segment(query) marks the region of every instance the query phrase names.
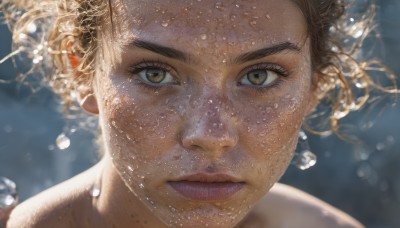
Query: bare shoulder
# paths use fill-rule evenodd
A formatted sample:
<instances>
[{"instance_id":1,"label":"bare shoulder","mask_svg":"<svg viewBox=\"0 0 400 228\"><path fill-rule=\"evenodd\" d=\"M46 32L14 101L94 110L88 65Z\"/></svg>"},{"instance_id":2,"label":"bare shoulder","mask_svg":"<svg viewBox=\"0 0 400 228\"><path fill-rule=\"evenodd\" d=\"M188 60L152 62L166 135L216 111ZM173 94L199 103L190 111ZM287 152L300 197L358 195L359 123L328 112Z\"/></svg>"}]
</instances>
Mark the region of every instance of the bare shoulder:
<instances>
[{"instance_id":1,"label":"bare shoulder","mask_svg":"<svg viewBox=\"0 0 400 228\"><path fill-rule=\"evenodd\" d=\"M251 217L264 227L286 227L284 228L319 227L334 228L338 227L355 228L362 228L364 226L356 220L344 212L298 189L282 184L276 184L271 190L256 206L252 212ZM258 225L257 227L262 227Z\"/></svg>"},{"instance_id":2,"label":"bare shoulder","mask_svg":"<svg viewBox=\"0 0 400 228\"><path fill-rule=\"evenodd\" d=\"M91 199L89 192L95 177L97 167L96 166L64 182L44 191L20 204L12 211L9 219L7 225L8 228L31 228L38 227L42 228L49 227L77 227L78 221L82 221L79 218L83 211L90 205Z\"/></svg>"}]
</instances>

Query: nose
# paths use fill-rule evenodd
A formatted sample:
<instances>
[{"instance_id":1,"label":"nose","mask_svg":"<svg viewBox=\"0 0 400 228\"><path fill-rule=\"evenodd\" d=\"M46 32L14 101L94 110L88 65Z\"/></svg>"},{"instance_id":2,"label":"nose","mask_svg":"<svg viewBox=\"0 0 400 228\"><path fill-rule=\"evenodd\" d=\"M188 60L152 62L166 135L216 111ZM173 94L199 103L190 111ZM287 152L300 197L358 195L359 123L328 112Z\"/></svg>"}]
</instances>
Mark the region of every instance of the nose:
<instances>
[{"instance_id":1,"label":"nose","mask_svg":"<svg viewBox=\"0 0 400 228\"><path fill-rule=\"evenodd\" d=\"M238 135L235 129L234 121L221 106L223 106L221 102L217 102L212 99L205 99L208 101L196 108L193 108L192 112L188 112L188 117L183 132L181 141L183 146L184 147L190 150L205 153L212 157L218 156L222 153L230 150L236 146L238 142Z\"/></svg>"}]
</instances>

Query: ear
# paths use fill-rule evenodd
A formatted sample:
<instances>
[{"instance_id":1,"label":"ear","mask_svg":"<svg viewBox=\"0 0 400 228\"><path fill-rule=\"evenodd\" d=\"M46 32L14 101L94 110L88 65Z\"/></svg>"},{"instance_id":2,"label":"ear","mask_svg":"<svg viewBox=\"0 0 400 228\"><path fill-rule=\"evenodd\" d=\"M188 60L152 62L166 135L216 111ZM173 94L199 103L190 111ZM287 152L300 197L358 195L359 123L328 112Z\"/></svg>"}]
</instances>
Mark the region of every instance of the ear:
<instances>
[{"instance_id":1,"label":"ear","mask_svg":"<svg viewBox=\"0 0 400 228\"><path fill-rule=\"evenodd\" d=\"M80 105L86 112L97 115L98 113L99 115L99 110L96 98L92 88L88 85L86 84L82 84L84 85L78 85L77 88L77 98ZM66 44L68 63L69 61L70 66L74 71L74 76L75 78L79 78L80 73L77 69L80 63L79 52L75 51L71 40L67 40L65 46Z\"/></svg>"},{"instance_id":2,"label":"ear","mask_svg":"<svg viewBox=\"0 0 400 228\"><path fill-rule=\"evenodd\" d=\"M81 107L87 112L95 115L99 114L99 110L97 100L95 95L92 89L87 86L80 86L78 89L77 93L78 95L78 101Z\"/></svg>"}]
</instances>

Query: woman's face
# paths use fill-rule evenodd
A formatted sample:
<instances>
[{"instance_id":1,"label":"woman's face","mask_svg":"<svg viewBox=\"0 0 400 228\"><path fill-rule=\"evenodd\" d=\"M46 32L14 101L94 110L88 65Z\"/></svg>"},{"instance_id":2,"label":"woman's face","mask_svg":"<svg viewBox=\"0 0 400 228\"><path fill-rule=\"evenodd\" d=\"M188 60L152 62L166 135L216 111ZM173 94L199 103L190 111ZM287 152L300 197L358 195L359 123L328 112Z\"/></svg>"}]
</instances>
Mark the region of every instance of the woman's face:
<instances>
[{"instance_id":1,"label":"woman's face","mask_svg":"<svg viewBox=\"0 0 400 228\"><path fill-rule=\"evenodd\" d=\"M311 74L309 44L307 38L305 21L300 10L290 0L229 0L225 1L197 0L178 1L168 0L125 0L118 8L114 21L121 31L110 46L124 44L119 52L114 53L120 59L109 72L96 74L95 87L107 156L111 157L115 168L134 196L143 202L156 216L169 225L195 226L199 224L207 224L211 227L220 225L230 227L238 223L282 175L291 160L297 141L297 134L311 103Z\"/></svg>"}]
</instances>

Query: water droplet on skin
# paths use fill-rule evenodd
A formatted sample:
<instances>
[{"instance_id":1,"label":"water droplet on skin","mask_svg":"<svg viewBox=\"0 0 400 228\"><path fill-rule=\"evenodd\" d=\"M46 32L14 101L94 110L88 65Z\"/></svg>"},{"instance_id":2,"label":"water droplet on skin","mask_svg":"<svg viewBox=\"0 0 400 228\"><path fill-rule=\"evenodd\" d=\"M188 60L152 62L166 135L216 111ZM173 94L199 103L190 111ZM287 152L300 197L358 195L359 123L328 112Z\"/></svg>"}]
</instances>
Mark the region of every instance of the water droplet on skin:
<instances>
[{"instance_id":1,"label":"water droplet on skin","mask_svg":"<svg viewBox=\"0 0 400 228\"><path fill-rule=\"evenodd\" d=\"M269 14L266 14L265 16L269 21L271 18Z\"/></svg>"},{"instance_id":2,"label":"water droplet on skin","mask_svg":"<svg viewBox=\"0 0 400 228\"><path fill-rule=\"evenodd\" d=\"M140 183L139 186L142 190L144 188L144 184L142 183Z\"/></svg>"},{"instance_id":3,"label":"water droplet on skin","mask_svg":"<svg viewBox=\"0 0 400 228\"><path fill-rule=\"evenodd\" d=\"M165 28L168 27L169 23L165 21L164 20L161 24L161 26Z\"/></svg>"},{"instance_id":4,"label":"water droplet on skin","mask_svg":"<svg viewBox=\"0 0 400 228\"><path fill-rule=\"evenodd\" d=\"M4 177L0 177L0 213L2 209L6 209L10 208L14 206L18 203L18 197L16 189L16 184L12 181L9 179Z\"/></svg>"},{"instance_id":5,"label":"water droplet on skin","mask_svg":"<svg viewBox=\"0 0 400 228\"><path fill-rule=\"evenodd\" d=\"M61 133L56 139L56 143L57 147L61 150L67 149L70 145L70 139L63 133Z\"/></svg>"},{"instance_id":6,"label":"water droplet on skin","mask_svg":"<svg viewBox=\"0 0 400 228\"><path fill-rule=\"evenodd\" d=\"M207 35L205 34L203 34L199 37L203 40L206 40L207 39Z\"/></svg>"},{"instance_id":7,"label":"water droplet on skin","mask_svg":"<svg viewBox=\"0 0 400 228\"><path fill-rule=\"evenodd\" d=\"M215 4L215 8L221 10L223 9L222 6L223 8L222 3L223 2L216 2Z\"/></svg>"},{"instance_id":8,"label":"water droplet on skin","mask_svg":"<svg viewBox=\"0 0 400 228\"><path fill-rule=\"evenodd\" d=\"M317 158L315 154L308 150L305 150L296 155L295 160L294 158L294 163L299 169L304 170L308 169L315 165L317 161Z\"/></svg>"},{"instance_id":9,"label":"water droplet on skin","mask_svg":"<svg viewBox=\"0 0 400 228\"><path fill-rule=\"evenodd\" d=\"M98 198L100 196L101 192L100 187L98 183L95 183L90 190L90 195L94 198Z\"/></svg>"}]
</instances>

